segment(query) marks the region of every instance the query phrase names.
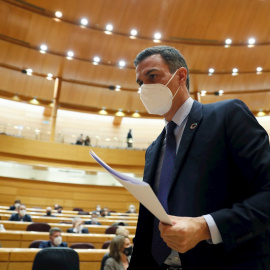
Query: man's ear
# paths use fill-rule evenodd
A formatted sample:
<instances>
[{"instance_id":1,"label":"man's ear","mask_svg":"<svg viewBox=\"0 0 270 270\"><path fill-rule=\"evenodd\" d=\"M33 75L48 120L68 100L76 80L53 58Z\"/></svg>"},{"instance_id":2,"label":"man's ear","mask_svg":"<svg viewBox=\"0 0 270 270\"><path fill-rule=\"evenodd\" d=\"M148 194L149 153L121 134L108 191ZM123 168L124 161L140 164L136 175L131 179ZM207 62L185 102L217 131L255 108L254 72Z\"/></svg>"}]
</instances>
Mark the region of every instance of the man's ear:
<instances>
[{"instance_id":1,"label":"man's ear","mask_svg":"<svg viewBox=\"0 0 270 270\"><path fill-rule=\"evenodd\" d=\"M186 83L187 74L187 70L183 67L182 67L178 69L177 74L179 77L180 82L182 83Z\"/></svg>"}]
</instances>

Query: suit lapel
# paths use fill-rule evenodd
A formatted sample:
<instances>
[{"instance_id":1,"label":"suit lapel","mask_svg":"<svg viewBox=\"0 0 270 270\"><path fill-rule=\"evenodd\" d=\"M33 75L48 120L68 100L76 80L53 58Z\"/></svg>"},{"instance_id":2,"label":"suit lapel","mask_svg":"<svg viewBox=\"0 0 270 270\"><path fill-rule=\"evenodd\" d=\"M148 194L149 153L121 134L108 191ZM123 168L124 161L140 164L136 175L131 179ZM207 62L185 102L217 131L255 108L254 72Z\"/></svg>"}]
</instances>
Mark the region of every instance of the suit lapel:
<instances>
[{"instance_id":1,"label":"suit lapel","mask_svg":"<svg viewBox=\"0 0 270 270\"><path fill-rule=\"evenodd\" d=\"M200 122L202 118L202 104L196 101L194 101L192 108L189 115L180 143L175 162L173 177L172 181L170 183L170 190L172 186L183 165L185 157L186 156L191 145L193 139L196 132L199 127Z\"/></svg>"},{"instance_id":2,"label":"suit lapel","mask_svg":"<svg viewBox=\"0 0 270 270\"><path fill-rule=\"evenodd\" d=\"M164 140L165 134L166 134L165 127L163 130L156 140L151 146L148 150L150 152L147 152L147 157L144 172L144 181L148 183L152 186L155 176L157 167L157 163L159 159L160 155L160 149Z\"/></svg>"}]
</instances>

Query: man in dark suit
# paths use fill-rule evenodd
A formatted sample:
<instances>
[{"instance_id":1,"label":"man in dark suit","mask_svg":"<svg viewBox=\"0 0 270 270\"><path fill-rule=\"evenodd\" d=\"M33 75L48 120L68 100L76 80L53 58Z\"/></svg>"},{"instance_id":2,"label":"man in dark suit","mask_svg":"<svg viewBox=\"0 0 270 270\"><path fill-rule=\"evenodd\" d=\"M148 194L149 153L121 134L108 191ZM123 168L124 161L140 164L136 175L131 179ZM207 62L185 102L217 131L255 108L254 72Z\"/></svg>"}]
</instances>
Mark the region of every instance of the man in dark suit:
<instances>
[{"instance_id":1,"label":"man in dark suit","mask_svg":"<svg viewBox=\"0 0 270 270\"><path fill-rule=\"evenodd\" d=\"M91 213L91 220L83 222L85 223L83 224L90 225L101 225L101 224L98 220L98 212L94 211Z\"/></svg>"},{"instance_id":2,"label":"man in dark suit","mask_svg":"<svg viewBox=\"0 0 270 270\"><path fill-rule=\"evenodd\" d=\"M67 229L67 233L89 233L88 229L83 227L83 220L79 217L75 217L72 222L73 224L73 228L71 228Z\"/></svg>"},{"instance_id":3,"label":"man in dark suit","mask_svg":"<svg viewBox=\"0 0 270 270\"><path fill-rule=\"evenodd\" d=\"M144 181L150 184L154 191L166 207L172 224L155 223L155 217L142 205L140 206L137 229L134 241L134 249L130 263L129 270L145 269L222 270L257 270L270 269L270 154L269 139L266 132L260 125L244 103L238 100L230 100L204 105L190 98L189 93L189 73L185 60L178 50L167 46L156 46L145 50L138 54L135 60L137 82L141 87L140 97L149 113L162 115L165 119L165 127L162 132L146 151ZM167 126L172 120L175 128L168 142L175 141L175 154L171 178L163 179L163 158L168 148L165 141ZM157 257L155 241L157 237L162 243L161 256ZM158 187L160 182L168 190L166 199L159 196L165 192ZM153 234L154 229L161 234ZM167 157L164 164L169 164Z\"/></svg>"},{"instance_id":4,"label":"man in dark suit","mask_svg":"<svg viewBox=\"0 0 270 270\"><path fill-rule=\"evenodd\" d=\"M39 246L39 248L59 247L67 247L67 243L66 242L62 242L61 232L62 232L60 228L56 227L52 227L49 232L49 236L50 240L48 241L42 241Z\"/></svg>"},{"instance_id":5,"label":"man in dark suit","mask_svg":"<svg viewBox=\"0 0 270 270\"><path fill-rule=\"evenodd\" d=\"M8 219L11 221L19 221L28 222L32 222L31 216L27 214L26 213L26 206L24 204L20 204L22 205L18 206L17 211L19 213L12 214L10 218Z\"/></svg>"}]
</instances>

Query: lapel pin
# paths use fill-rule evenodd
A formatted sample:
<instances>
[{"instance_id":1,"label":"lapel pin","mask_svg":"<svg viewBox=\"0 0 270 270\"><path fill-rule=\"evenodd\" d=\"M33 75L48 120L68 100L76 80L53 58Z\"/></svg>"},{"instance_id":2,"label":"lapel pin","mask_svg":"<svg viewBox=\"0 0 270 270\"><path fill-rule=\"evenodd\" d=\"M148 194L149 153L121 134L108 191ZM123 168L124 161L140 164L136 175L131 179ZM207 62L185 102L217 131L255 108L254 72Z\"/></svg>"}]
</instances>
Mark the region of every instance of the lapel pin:
<instances>
[{"instance_id":1,"label":"lapel pin","mask_svg":"<svg viewBox=\"0 0 270 270\"><path fill-rule=\"evenodd\" d=\"M190 129L195 129L197 127L197 123L193 123L190 127Z\"/></svg>"}]
</instances>

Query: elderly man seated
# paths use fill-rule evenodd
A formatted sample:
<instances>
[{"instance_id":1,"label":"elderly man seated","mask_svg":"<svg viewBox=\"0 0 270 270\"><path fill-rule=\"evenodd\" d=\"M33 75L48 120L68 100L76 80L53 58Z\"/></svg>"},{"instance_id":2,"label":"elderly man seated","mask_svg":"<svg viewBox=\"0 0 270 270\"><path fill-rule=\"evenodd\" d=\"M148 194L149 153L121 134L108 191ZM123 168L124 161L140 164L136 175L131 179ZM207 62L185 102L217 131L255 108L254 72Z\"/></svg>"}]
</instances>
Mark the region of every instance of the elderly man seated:
<instances>
[{"instance_id":1,"label":"elderly man seated","mask_svg":"<svg viewBox=\"0 0 270 270\"><path fill-rule=\"evenodd\" d=\"M23 204L21 204L21 205L17 207L17 212L19 213L12 214L9 219L11 221L19 221L28 222L32 222L31 216L26 213L26 206Z\"/></svg>"},{"instance_id":2,"label":"elderly man seated","mask_svg":"<svg viewBox=\"0 0 270 270\"><path fill-rule=\"evenodd\" d=\"M62 232L60 228L56 227L52 227L49 232L49 241L42 241L39 246L39 248L59 247L67 247L67 243L66 242L62 242L61 232Z\"/></svg>"},{"instance_id":3,"label":"elderly man seated","mask_svg":"<svg viewBox=\"0 0 270 270\"><path fill-rule=\"evenodd\" d=\"M89 233L88 229L83 227L83 220L79 217L75 217L72 222L73 224L73 228L69 228L67 231L67 233Z\"/></svg>"}]
</instances>

